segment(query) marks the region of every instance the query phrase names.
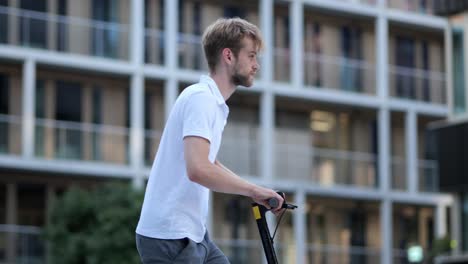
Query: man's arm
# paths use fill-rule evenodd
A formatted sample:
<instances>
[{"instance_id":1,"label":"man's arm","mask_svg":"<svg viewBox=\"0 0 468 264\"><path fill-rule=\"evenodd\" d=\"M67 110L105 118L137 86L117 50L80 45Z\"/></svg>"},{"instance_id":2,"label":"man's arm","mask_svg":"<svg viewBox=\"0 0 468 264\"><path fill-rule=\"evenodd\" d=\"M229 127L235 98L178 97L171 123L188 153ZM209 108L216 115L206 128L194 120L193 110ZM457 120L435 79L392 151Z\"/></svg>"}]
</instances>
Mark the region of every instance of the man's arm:
<instances>
[{"instance_id":1,"label":"man's arm","mask_svg":"<svg viewBox=\"0 0 468 264\"><path fill-rule=\"evenodd\" d=\"M216 192L235 194L251 197L254 201L267 207L268 208L267 200L274 197L280 201L278 208L274 208L273 211L279 211L283 202L283 198L274 191L251 183L241 178L218 162L214 164L209 161L208 157L210 145L209 141L201 137L189 136L184 138L184 152L188 177L192 181L204 186Z\"/></svg>"}]
</instances>

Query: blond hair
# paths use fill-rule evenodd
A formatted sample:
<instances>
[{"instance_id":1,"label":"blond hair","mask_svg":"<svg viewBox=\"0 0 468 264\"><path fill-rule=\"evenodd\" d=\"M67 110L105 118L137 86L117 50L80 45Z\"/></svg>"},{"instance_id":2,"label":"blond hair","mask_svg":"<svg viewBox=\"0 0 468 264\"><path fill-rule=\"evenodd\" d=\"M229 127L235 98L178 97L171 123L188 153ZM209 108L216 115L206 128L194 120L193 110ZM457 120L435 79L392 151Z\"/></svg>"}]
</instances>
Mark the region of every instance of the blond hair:
<instances>
[{"instance_id":1,"label":"blond hair","mask_svg":"<svg viewBox=\"0 0 468 264\"><path fill-rule=\"evenodd\" d=\"M260 50L263 48L263 40L261 36L260 31L257 26L243 19L237 17L235 18L221 18L215 21L214 23L207 27L203 34L202 41L204 51L210 71L214 71L218 63L221 52L224 48L230 48L235 57L237 57L242 46L242 41L246 36L252 39L257 49Z\"/></svg>"}]
</instances>

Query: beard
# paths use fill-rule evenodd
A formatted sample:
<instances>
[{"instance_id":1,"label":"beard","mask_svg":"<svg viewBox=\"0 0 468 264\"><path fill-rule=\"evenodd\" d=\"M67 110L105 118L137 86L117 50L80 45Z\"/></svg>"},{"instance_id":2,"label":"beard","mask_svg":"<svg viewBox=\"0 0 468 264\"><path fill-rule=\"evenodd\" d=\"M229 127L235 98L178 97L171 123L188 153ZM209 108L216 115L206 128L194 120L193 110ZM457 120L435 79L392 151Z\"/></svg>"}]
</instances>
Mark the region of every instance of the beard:
<instances>
[{"instance_id":1,"label":"beard","mask_svg":"<svg viewBox=\"0 0 468 264\"><path fill-rule=\"evenodd\" d=\"M235 67L233 75L231 77L231 81L234 85L239 86L249 87L252 86L252 82L250 81L249 76L248 74L242 74L238 69L238 67Z\"/></svg>"}]
</instances>

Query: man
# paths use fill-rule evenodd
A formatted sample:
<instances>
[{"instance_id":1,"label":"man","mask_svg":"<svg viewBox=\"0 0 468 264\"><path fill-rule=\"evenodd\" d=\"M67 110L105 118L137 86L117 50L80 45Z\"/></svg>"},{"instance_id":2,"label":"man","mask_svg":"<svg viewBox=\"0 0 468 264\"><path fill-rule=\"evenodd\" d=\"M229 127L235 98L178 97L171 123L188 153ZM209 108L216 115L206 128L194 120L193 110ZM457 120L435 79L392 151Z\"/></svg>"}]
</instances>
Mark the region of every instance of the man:
<instances>
[{"instance_id":1,"label":"man","mask_svg":"<svg viewBox=\"0 0 468 264\"><path fill-rule=\"evenodd\" d=\"M150 175L140 218L136 231L137 248L143 263L229 263L226 257L211 241L205 228L209 203L209 190L251 197L254 201L268 207L267 200L274 197L280 201L278 208L272 208L273 212L279 212L284 199L273 190L255 185L244 180L222 165L216 158L220 146L222 133L227 120L229 109L225 102L234 92L239 84L249 88L253 83L254 77L259 67L257 60L257 52L264 46L257 26L239 18L218 20L207 28L203 35L203 46L211 75L201 77L200 82L186 88L178 97L167 121Z\"/></svg>"}]
</instances>

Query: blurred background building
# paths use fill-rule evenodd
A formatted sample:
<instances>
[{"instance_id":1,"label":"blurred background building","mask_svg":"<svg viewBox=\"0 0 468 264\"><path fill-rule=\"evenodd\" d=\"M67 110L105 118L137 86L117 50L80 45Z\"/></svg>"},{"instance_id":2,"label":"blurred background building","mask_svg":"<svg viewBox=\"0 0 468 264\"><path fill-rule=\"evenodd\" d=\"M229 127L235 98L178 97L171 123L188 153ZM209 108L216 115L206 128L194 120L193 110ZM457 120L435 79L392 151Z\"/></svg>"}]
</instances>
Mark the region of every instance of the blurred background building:
<instances>
[{"instance_id":1,"label":"blurred background building","mask_svg":"<svg viewBox=\"0 0 468 264\"><path fill-rule=\"evenodd\" d=\"M0 262L10 263L44 261L44 246L39 233L47 220L46 213L52 201L71 185L91 185L112 179L128 181L140 188L144 187L166 118L178 94L207 70L200 44L203 29L218 18L240 16L260 26L266 41L266 48L261 55L261 71L253 89L239 89L228 102L231 111L218 158L234 171L251 181L285 191L288 199L301 207L284 219L276 241L280 263L408 263L407 248L421 246L426 257L436 238L462 231L455 225L460 203L454 203L454 195L439 192L438 163L434 137L427 124L449 117L467 107L466 90L462 101L456 84L465 78L464 70L457 72L464 35L446 17L435 15L433 0L236 0L131 0L0 0ZM260 263L263 252L248 200L215 193L212 197L210 224L211 235L234 263ZM468 251L467 238L457 246Z\"/></svg>"}]
</instances>

